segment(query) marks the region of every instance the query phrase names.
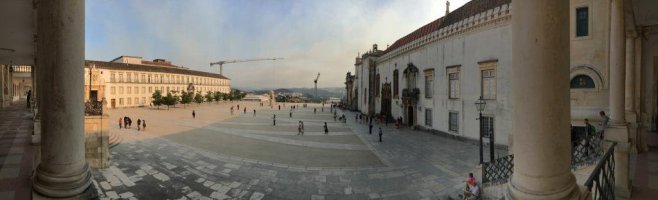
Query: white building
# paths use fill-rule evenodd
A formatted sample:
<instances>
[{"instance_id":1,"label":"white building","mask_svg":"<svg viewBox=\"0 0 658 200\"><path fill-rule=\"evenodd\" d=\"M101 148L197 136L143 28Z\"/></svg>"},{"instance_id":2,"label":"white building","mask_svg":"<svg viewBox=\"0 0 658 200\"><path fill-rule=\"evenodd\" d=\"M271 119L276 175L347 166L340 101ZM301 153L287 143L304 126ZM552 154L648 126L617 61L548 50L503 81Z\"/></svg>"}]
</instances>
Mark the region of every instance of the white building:
<instances>
[{"instance_id":1,"label":"white building","mask_svg":"<svg viewBox=\"0 0 658 200\"><path fill-rule=\"evenodd\" d=\"M473 103L482 96L488 104L483 112L485 129L495 133L495 142L499 144L508 144L508 135L510 131L511 105L509 100L511 59L511 0L473 0L456 10L420 28L398 40L384 51L378 50L377 45L373 45L373 49L361 56L356 58L354 88L353 95L357 97L357 109L368 114L383 114L395 119L401 116L404 124L437 131L468 138L479 138L478 112Z\"/></svg>"}]
</instances>

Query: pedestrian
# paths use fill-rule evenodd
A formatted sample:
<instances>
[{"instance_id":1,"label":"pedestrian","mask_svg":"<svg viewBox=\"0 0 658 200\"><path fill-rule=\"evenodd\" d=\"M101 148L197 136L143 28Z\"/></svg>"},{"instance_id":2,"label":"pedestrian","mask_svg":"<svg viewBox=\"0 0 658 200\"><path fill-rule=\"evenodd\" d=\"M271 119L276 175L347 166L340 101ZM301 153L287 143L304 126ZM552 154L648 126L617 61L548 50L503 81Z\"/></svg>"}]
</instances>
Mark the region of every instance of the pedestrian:
<instances>
[{"instance_id":1,"label":"pedestrian","mask_svg":"<svg viewBox=\"0 0 658 200\"><path fill-rule=\"evenodd\" d=\"M314 114L316 114L317 109L315 107L314 110Z\"/></svg>"},{"instance_id":2,"label":"pedestrian","mask_svg":"<svg viewBox=\"0 0 658 200\"><path fill-rule=\"evenodd\" d=\"M138 118L137 123L138 131L140 131L141 121L142 120Z\"/></svg>"},{"instance_id":3,"label":"pedestrian","mask_svg":"<svg viewBox=\"0 0 658 200\"><path fill-rule=\"evenodd\" d=\"M239 111L240 107L238 103L237 108L239 113Z\"/></svg>"},{"instance_id":4,"label":"pedestrian","mask_svg":"<svg viewBox=\"0 0 658 200\"><path fill-rule=\"evenodd\" d=\"M278 110L281 110L281 105L278 105Z\"/></svg>"},{"instance_id":5,"label":"pedestrian","mask_svg":"<svg viewBox=\"0 0 658 200\"><path fill-rule=\"evenodd\" d=\"M132 125L132 121L130 117L128 117L128 121L129 127L130 129Z\"/></svg>"},{"instance_id":6,"label":"pedestrian","mask_svg":"<svg viewBox=\"0 0 658 200\"><path fill-rule=\"evenodd\" d=\"M324 130L325 134L328 134L328 131L327 122L324 122Z\"/></svg>"},{"instance_id":7,"label":"pedestrian","mask_svg":"<svg viewBox=\"0 0 658 200\"><path fill-rule=\"evenodd\" d=\"M601 129L598 134L602 138L604 130L608 128L609 126L610 117L609 119L608 115L607 117L604 111L600 111L600 113L599 113L602 118Z\"/></svg>"},{"instance_id":8,"label":"pedestrian","mask_svg":"<svg viewBox=\"0 0 658 200\"><path fill-rule=\"evenodd\" d=\"M304 130L304 122L303 121L299 121L301 122L301 135L303 136L305 131Z\"/></svg>"},{"instance_id":9,"label":"pedestrian","mask_svg":"<svg viewBox=\"0 0 658 200\"><path fill-rule=\"evenodd\" d=\"M129 127L128 120L127 116L124 116L123 120L124 124L124 128L128 129Z\"/></svg>"},{"instance_id":10,"label":"pedestrian","mask_svg":"<svg viewBox=\"0 0 658 200\"><path fill-rule=\"evenodd\" d=\"M276 126L276 114L273 114L273 126Z\"/></svg>"},{"instance_id":11,"label":"pedestrian","mask_svg":"<svg viewBox=\"0 0 658 200\"><path fill-rule=\"evenodd\" d=\"M233 115L234 109L234 108L232 105L230 109L230 114Z\"/></svg>"},{"instance_id":12,"label":"pedestrian","mask_svg":"<svg viewBox=\"0 0 658 200\"><path fill-rule=\"evenodd\" d=\"M195 110L193 110L192 115L194 119L196 115L195 113Z\"/></svg>"},{"instance_id":13,"label":"pedestrian","mask_svg":"<svg viewBox=\"0 0 658 200\"><path fill-rule=\"evenodd\" d=\"M324 105L321 109L321 112L324 112Z\"/></svg>"},{"instance_id":14,"label":"pedestrian","mask_svg":"<svg viewBox=\"0 0 658 200\"><path fill-rule=\"evenodd\" d=\"M253 113L253 117L257 116L256 115L256 110L254 108Z\"/></svg>"},{"instance_id":15,"label":"pedestrian","mask_svg":"<svg viewBox=\"0 0 658 200\"><path fill-rule=\"evenodd\" d=\"M246 107L244 107L243 115L244 114L246 114Z\"/></svg>"},{"instance_id":16,"label":"pedestrian","mask_svg":"<svg viewBox=\"0 0 658 200\"><path fill-rule=\"evenodd\" d=\"M142 131L145 131L146 127L146 120L142 120Z\"/></svg>"},{"instance_id":17,"label":"pedestrian","mask_svg":"<svg viewBox=\"0 0 658 200\"><path fill-rule=\"evenodd\" d=\"M382 138L383 132L380 126L379 129L379 142L382 142Z\"/></svg>"},{"instance_id":18,"label":"pedestrian","mask_svg":"<svg viewBox=\"0 0 658 200\"><path fill-rule=\"evenodd\" d=\"M30 108L31 103L30 102L32 94L31 90L28 90L26 96L26 104L27 108Z\"/></svg>"},{"instance_id":19,"label":"pedestrian","mask_svg":"<svg viewBox=\"0 0 658 200\"><path fill-rule=\"evenodd\" d=\"M299 120L298 129L298 134L296 135L301 135L302 126L302 122L300 121Z\"/></svg>"},{"instance_id":20,"label":"pedestrian","mask_svg":"<svg viewBox=\"0 0 658 200\"><path fill-rule=\"evenodd\" d=\"M372 134L373 124L371 124L373 123L369 124L369 134Z\"/></svg>"},{"instance_id":21,"label":"pedestrian","mask_svg":"<svg viewBox=\"0 0 658 200\"><path fill-rule=\"evenodd\" d=\"M289 112L289 117L292 118L292 111Z\"/></svg>"},{"instance_id":22,"label":"pedestrian","mask_svg":"<svg viewBox=\"0 0 658 200\"><path fill-rule=\"evenodd\" d=\"M120 117L119 119L119 124L120 130L123 126L121 125L123 125L123 121Z\"/></svg>"}]
</instances>

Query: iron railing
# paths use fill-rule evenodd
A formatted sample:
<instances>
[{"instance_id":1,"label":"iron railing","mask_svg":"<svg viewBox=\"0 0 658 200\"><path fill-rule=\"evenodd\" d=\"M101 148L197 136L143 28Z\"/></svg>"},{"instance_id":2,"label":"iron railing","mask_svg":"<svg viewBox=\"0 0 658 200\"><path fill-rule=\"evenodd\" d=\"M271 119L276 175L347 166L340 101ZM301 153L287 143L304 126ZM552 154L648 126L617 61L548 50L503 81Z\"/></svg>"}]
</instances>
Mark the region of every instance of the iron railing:
<instances>
[{"instance_id":1,"label":"iron railing","mask_svg":"<svg viewBox=\"0 0 658 200\"><path fill-rule=\"evenodd\" d=\"M89 101L85 102L85 115L95 116L104 114L103 113L103 102L101 101L97 101L93 100L95 101Z\"/></svg>"},{"instance_id":2,"label":"iron railing","mask_svg":"<svg viewBox=\"0 0 658 200\"><path fill-rule=\"evenodd\" d=\"M495 184L504 183L508 181L511 176L513 172L514 158L513 154L498 158L490 162L483 163L482 170L482 183L489 184Z\"/></svg>"},{"instance_id":3,"label":"iron railing","mask_svg":"<svg viewBox=\"0 0 658 200\"><path fill-rule=\"evenodd\" d=\"M586 136L582 139L572 142L572 155L571 164L572 170L582 166L589 165L593 164L603 156L603 152L602 141L599 137L595 136Z\"/></svg>"},{"instance_id":4,"label":"iron railing","mask_svg":"<svg viewBox=\"0 0 658 200\"><path fill-rule=\"evenodd\" d=\"M594 169L592 173L584 184L592 194L592 199L597 200L615 200L615 183L614 172L615 168L614 149L616 142L613 142L605 153L602 158Z\"/></svg>"}]
</instances>

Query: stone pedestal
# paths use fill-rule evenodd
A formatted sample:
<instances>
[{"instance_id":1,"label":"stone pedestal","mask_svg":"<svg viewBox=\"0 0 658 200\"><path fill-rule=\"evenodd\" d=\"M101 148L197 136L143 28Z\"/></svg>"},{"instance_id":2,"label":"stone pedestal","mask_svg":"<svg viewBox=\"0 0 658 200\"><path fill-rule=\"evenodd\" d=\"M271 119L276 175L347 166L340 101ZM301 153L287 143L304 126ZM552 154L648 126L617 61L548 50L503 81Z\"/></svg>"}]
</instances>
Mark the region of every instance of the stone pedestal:
<instances>
[{"instance_id":1,"label":"stone pedestal","mask_svg":"<svg viewBox=\"0 0 658 200\"><path fill-rule=\"evenodd\" d=\"M91 168L105 168L109 167L109 115L100 115L98 116L85 116L85 157L88 163Z\"/></svg>"},{"instance_id":2,"label":"stone pedestal","mask_svg":"<svg viewBox=\"0 0 658 200\"><path fill-rule=\"evenodd\" d=\"M614 175L615 177L615 196L623 198L630 198L631 191L630 170L630 158L629 160L630 151L633 147L628 136L628 127L624 126L613 126L605 130L605 139L612 141L617 142L614 153L615 167Z\"/></svg>"}]
</instances>

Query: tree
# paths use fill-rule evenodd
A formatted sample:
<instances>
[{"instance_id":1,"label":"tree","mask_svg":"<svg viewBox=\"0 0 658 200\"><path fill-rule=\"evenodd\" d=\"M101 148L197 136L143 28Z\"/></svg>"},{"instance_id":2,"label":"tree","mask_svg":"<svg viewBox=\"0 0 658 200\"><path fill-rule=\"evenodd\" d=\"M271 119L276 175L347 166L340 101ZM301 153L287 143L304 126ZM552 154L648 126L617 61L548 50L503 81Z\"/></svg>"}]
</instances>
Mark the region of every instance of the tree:
<instances>
[{"instance_id":1,"label":"tree","mask_svg":"<svg viewBox=\"0 0 658 200\"><path fill-rule=\"evenodd\" d=\"M171 107L169 106L173 106L177 103L178 99L178 96L175 95L170 92L169 92L166 94L168 95L163 98L164 102L164 105L167 105L168 110Z\"/></svg>"},{"instance_id":2,"label":"tree","mask_svg":"<svg viewBox=\"0 0 658 200\"><path fill-rule=\"evenodd\" d=\"M229 100L230 96L228 93L222 93L222 99L225 101Z\"/></svg>"},{"instance_id":3,"label":"tree","mask_svg":"<svg viewBox=\"0 0 658 200\"><path fill-rule=\"evenodd\" d=\"M156 106L159 110L159 106L163 104L164 102L161 91L159 90L157 90L153 93L152 98L152 104Z\"/></svg>"},{"instance_id":4,"label":"tree","mask_svg":"<svg viewBox=\"0 0 658 200\"><path fill-rule=\"evenodd\" d=\"M229 95L230 95L230 99L233 100L240 100L246 96L246 93L244 93L238 89L232 89Z\"/></svg>"},{"instance_id":5,"label":"tree","mask_svg":"<svg viewBox=\"0 0 658 200\"><path fill-rule=\"evenodd\" d=\"M203 102L203 97L199 91L198 94L197 92L194 98L194 100L197 104L198 105Z\"/></svg>"},{"instance_id":6,"label":"tree","mask_svg":"<svg viewBox=\"0 0 658 200\"><path fill-rule=\"evenodd\" d=\"M193 101L193 97L194 93L192 92L187 92L183 91L181 94L181 98L180 103L184 105L185 107L185 104L188 104L192 102Z\"/></svg>"},{"instance_id":7,"label":"tree","mask_svg":"<svg viewBox=\"0 0 658 200\"><path fill-rule=\"evenodd\" d=\"M222 99L222 93L221 93L218 91L217 91L212 95L214 95L214 99L217 103L218 102Z\"/></svg>"},{"instance_id":8,"label":"tree","mask_svg":"<svg viewBox=\"0 0 658 200\"><path fill-rule=\"evenodd\" d=\"M205 97L206 102L210 102L209 103L213 101L214 97L213 93L210 91L208 91L204 97Z\"/></svg>"}]
</instances>

